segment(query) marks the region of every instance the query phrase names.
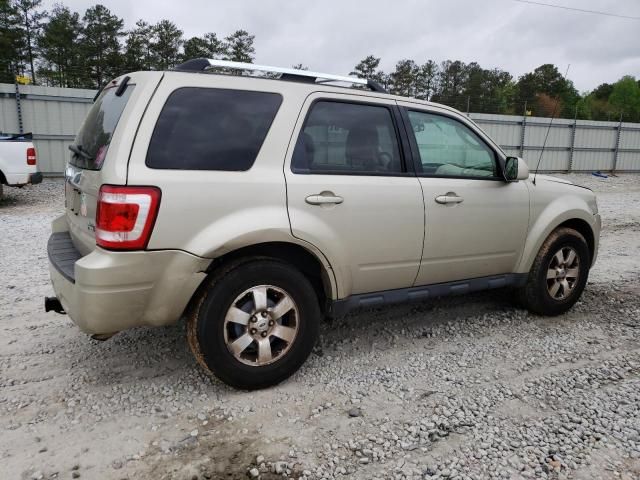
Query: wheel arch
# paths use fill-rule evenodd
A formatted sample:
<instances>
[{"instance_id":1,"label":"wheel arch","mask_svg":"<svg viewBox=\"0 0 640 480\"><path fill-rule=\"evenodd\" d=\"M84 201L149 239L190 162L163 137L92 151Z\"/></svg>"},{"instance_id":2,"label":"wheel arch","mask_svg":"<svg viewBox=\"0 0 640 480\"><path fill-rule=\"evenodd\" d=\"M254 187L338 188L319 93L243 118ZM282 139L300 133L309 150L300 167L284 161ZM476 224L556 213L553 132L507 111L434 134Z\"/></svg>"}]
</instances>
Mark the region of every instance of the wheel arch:
<instances>
[{"instance_id":1,"label":"wheel arch","mask_svg":"<svg viewBox=\"0 0 640 480\"><path fill-rule=\"evenodd\" d=\"M321 253L314 252L297 243L282 241L270 241L238 248L213 259L206 270L208 279L227 264L244 259L263 257L278 259L299 269L312 285L318 296L319 303L323 313L327 313L330 303L337 298L337 287L334 275L331 267ZM201 287L208 284L206 278L202 283ZM198 296L196 291L194 298Z\"/></svg>"},{"instance_id":2,"label":"wheel arch","mask_svg":"<svg viewBox=\"0 0 640 480\"><path fill-rule=\"evenodd\" d=\"M594 230L592 213L580 209L566 211L552 218L544 214L539 217L535 224L531 227L526 240L525 247L517 271L519 273L524 273L529 272L542 245L552 232L562 227L567 227L572 228L582 234L588 245L591 263L593 263L597 247L597 241Z\"/></svg>"},{"instance_id":3,"label":"wheel arch","mask_svg":"<svg viewBox=\"0 0 640 480\"><path fill-rule=\"evenodd\" d=\"M584 220L580 218L574 218L565 221L554 228L552 231L554 231L559 228L566 227L574 229L584 237L587 243L589 250L590 257L590 261L593 261L595 250L595 236L592 227Z\"/></svg>"}]
</instances>

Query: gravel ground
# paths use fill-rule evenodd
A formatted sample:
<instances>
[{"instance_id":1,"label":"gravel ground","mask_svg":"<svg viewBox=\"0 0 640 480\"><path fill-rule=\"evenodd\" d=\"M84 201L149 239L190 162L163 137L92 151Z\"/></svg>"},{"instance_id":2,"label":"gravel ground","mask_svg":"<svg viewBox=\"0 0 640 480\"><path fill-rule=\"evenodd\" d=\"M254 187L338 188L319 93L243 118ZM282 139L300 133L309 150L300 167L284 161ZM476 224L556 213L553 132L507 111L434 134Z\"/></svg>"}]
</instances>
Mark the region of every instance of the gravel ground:
<instances>
[{"instance_id":1,"label":"gravel ground","mask_svg":"<svg viewBox=\"0 0 640 480\"><path fill-rule=\"evenodd\" d=\"M52 294L47 271L46 246L50 220L63 210L62 183L53 179L23 190L7 189L0 211L0 479L211 479L262 478L447 479L511 478L640 479L640 175L624 175L606 180L584 175L563 176L597 191L604 222L599 260L582 299L570 313L558 318L537 317L512 305L509 292L501 291L358 312L322 327L322 343L299 372L278 387L252 393L232 390L202 372L188 351L183 326L126 331L101 344L83 335L67 317L43 313L41 297Z\"/></svg>"}]
</instances>

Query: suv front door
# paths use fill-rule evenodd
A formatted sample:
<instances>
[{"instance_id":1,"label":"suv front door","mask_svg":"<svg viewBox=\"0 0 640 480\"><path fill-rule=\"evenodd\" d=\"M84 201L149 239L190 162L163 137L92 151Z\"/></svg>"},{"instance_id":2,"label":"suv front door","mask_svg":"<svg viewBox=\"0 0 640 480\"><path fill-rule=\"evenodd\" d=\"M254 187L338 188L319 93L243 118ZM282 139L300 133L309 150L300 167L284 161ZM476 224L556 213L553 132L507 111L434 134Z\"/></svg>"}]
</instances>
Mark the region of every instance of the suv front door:
<instances>
[{"instance_id":1,"label":"suv front door","mask_svg":"<svg viewBox=\"0 0 640 480\"><path fill-rule=\"evenodd\" d=\"M509 273L513 272L522 252L529 221L529 193L525 182L506 182L502 179L498 150L477 127L461 116L447 110L434 107L429 109L409 102L398 102L403 107L403 114L415 163L416 172L423 189L426 215L424 251L416 285L425 285Z\"/></svg>"},{"instance_id":2,"label":"suv front door","mask_svg":"<svg viewBox=\"0 0 640 480\"><path fill-rule=\"evenodd\" d=\"M406 168L405 155L409 160L406 138L403 147L398 126L400 119L396 103L392 100L350 95L316 93L307 98L296 127L285 166L288 209L293 235L312 244L326 255L334 270L341 298L351 295L412 286L418 272L424 238L424 205L420 184L414 173Z\"/></svg>"}]
</instances>

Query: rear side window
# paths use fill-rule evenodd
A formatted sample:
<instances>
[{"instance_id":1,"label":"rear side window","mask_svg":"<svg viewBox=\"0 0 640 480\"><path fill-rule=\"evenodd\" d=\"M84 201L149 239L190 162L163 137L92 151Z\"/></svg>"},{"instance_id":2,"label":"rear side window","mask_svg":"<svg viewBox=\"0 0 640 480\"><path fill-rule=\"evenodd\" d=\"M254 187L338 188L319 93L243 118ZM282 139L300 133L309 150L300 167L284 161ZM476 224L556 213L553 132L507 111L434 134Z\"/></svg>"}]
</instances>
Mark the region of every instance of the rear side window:
<instances>
[{"instance_id":1,"label":"rear side window","mask_svg":"<svg viewBox=\"0 0 640 480\"><path fill-rule=\"evenodd\" d=\"M250 169L257 156L282 100L281 95L273 93L235 90L185 87L174 91L169 97L161 112L152 136L145 164L150 168L165 169L243 171Z\"/></svg>"},{"instance_id":2,"label":"rear side window","mask_svg":"<svg viewBox=\"0 0 640 480\"><path fill-rule=\"evenodd\" d=\"M79 168L94 170L101 170L109 145L121 115L135 87L130 83L120 96L116 96L117 86L106 88L101 92L91 108L75 140L75 146L81 150L84 154L73 154L69 163Z\"/></svg>"},{"instance_id":3,"label":"rear side window","mask_svg":"<svg viewBox=\"0 0 640 480\"><path fill-rule=\"evenodd\" d=\"M292 160L292 170L296 173L327 174L390 175L402 173L402 163L398 141L391 111L386 106L328 101L317 101L312 107L296 145Z\"/></svg>"}]
</instances>

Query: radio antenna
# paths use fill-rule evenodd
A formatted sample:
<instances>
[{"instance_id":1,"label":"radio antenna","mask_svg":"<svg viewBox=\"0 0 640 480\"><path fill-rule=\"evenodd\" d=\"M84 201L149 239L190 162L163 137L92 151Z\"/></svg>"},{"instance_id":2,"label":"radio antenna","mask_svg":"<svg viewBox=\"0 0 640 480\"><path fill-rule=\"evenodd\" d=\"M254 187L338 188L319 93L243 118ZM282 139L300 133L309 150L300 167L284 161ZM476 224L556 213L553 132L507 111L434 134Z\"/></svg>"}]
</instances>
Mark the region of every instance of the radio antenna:
<instances>
[{"instance_id":1,"label":"radio antenna","mask_svg":"<svg viewBox=\"0 0 640 480\"><path fill-rule=\"evenodd\" d=\"M544 140L543 144L536 167L534 172L534 176L532 182L535 186L536 182L536 178L541 161L542 160L546 145L549 134L557 109L559 102L560 97L558 95L555 102L553 111ZM564 77L565 81L571 64L568 64Z\"/></svg>"}]
</instances>

